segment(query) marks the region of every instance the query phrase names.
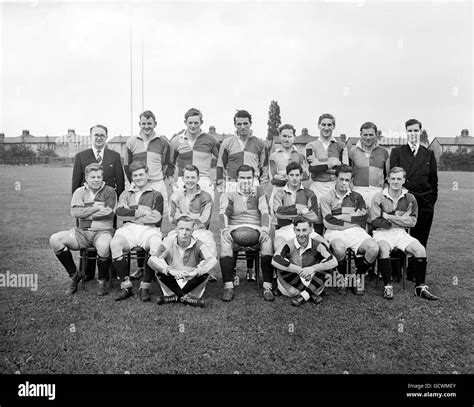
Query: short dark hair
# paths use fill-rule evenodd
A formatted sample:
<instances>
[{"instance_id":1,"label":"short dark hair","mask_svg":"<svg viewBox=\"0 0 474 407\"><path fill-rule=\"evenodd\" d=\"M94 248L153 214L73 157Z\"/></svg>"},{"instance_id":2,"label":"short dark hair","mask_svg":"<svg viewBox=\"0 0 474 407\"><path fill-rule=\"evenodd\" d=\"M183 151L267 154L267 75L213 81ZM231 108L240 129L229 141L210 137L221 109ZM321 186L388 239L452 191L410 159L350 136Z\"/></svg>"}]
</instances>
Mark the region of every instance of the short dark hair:
<instances>
[{"instance_id":1,"label":"short dark hair","mask_svg":"<svg viewBox=\"0 0 474 407\"><path fill-rule=\"evenodd\" d=\"M301 175L303 173L303 169L302 167L298 162L292 161L286 167L286 174L288 174L292 171L296 169L298 169Z\"/></svg>"},{"instance_id":2,"label":"short dark hair","mask_svg":"<svg viewBox=\"0 0 474 407\"><path fill-rule=\"evenodd\" d=\"M145 169L146 172L148 172L148 169L146 163L141 161L134 161L130 164L129 169L130 174L131 174L136 171L141 169Z\"/></svg>"},{"instance_id":3,"label":"short dark hair","mask_svg":"<svg viewBox=\"0 0 474 407\"><path fill-rule=\"evenodd\" d=\"M255 176L255 169L248 165L244 164L240 166L239 166L236 172L237 177L238 177L240 172L245 172L250 171L252 172L252 176Z\"/></svg>"},{"instance_id":4,"label":"short dark hair","mask_svg":"<svg viewBox=\"0 0 474 407\"><path fill-rule=\"evenodd\" d=\"M308 223L311 228L312 226L312 222L307 218L303 216L297 216L297 217L293 219L292 223L295 227L296 226L301 223Z\"/></svg>"},{"instance_id":5,"label":"short dark hair","mask_svg":"<svg viewBox=\"0 0 474 407\"><path fill-rule=\"evenodd\" d=\"M287 129L292 130L294 136L295 134L296 136L296 131L293 125L289 124L282 124L278 129L279 134L281 134L282 131Z\"/></svg>"},{"instance_id":6,"label":"short dark hair","mask_svg":"<svg viewBox=\"0 0 474 407\"><path fill-rule=\"evenodd\" d=\"M237 111L234 116L234 125L236 122L236 118L248 118L250 123L252 123L252 117L248 111L244 110L237 110Z\"/></svg>"},{"instance_id":7,"label":"short dark hair","mask_svg":"<svg viewBox=\"0 0 474 407\"><path fill-rule=\"evenodd\" d=\"M92 126L90 129L90 133L92 136L92 130L97 127L103 129L105 132L107 136L108 132L108 129L104 125L99 124Z\"/></svg>"},{"instance_id":8,"label":"short dark hair","mask_svg":"<svg viewBox=\"0 0 474 407\"><path fill-rule=\"evenodd\" d=\"M184 171L196 172L198 177L199 177L199 170L197 166L190 164L189 164L185 166L183 170L183 173L184 175Z\"/></svg>"},{"instance_id":9,"label":"short dark hair","mask_svg":"<svg viewBox=\"0 0 474 407\"><path fill-rule=\"evenodd\" d=\"M415 125L413 124L418 124L421 131L422 127L423 127L421 122L416 119L410 119L405 122L405 129L406 129L410 126Z\"/></svg>"},{"instance_id":10,"label":"short dark hair","mask_svg":"<svg viewBox=\"0 0 474 407\"><path fill-rule=\"evenodd\" d=\"M97 171L101 171L103 174L103 168L100 164L96 163L91 163L85 167L85 177L87 177L88 176L90 172Z\"/></svg>"},{"instance_id":11,"label":"short dark hair","mask_svg":"<svg viewBox=\"0 0 474 407\"><path fill-rule=\"evenodd\" d=\"M335 172L335 176L338 177L340 173L351 173L351 175L353 174L353 170L352 167L344 164L337 166Z\"/></svg>"},{"instance_id":12,"label":"short dark hair","mask_svg":"<svg viewBox=\"0 0 474 407\"><path fill-rule=\"evenodd\" d=\"M141 117L145 117L147 119L152 118L156 123L156 119L154 113L149 110L147 110L143 112L139 115L139 120L141 120Z\"/></svg>"},{"instance_id":13,"label":"short dark hair","mask_svg":"<svg viewBox=\"0 0 474 407\"><path fill-rule=\"evenodd\" d=\"M331 119L335 126L335 117L331 114L327 113L323 113L318 119L318 125L323 121L321 120L327 119Z\"/></svg>"},{"instance_id":14,"label":"short dark hair","mask_svg":"<svg viewBox=\"0 0 474 407\"><path fill-rule=\"evenodd\" d=\"M203 116L201 111L195 108L191 108L185 113L184 117L185 121L190 117L195 116L199 116L202 124L203 120Z\"/></svg>"},{"instance_id":15,"label":"short dark hair","mask_svg":"<svg viewBox=\"0 0 474 407\"><path fill-rule=\"evenodd\" d=\"M376 125L372 122L366 122L362 124L360 128L360 132L365 129L374 129L376 134L378 130Z\"/></svg>"}]
</instances>

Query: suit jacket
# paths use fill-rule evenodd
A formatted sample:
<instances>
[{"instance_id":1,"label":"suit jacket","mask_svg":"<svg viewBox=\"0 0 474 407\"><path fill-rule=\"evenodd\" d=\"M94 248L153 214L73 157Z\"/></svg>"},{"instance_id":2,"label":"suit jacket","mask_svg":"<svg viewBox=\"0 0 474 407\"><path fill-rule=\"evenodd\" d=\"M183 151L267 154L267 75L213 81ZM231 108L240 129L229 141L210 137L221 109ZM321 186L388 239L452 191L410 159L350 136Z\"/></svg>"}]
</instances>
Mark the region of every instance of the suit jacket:
<instances>
[{"instance_id":1,"label":"suit jacket","mask_svg":"<svg viewBox=\"0 0 474 407\"><path fill-rule=\"evenodd\" d=\"M421 144L415 157L408 144L392 149L390 156L390 168L397 166L403 168L406 172L406 180L403 186L411 192L415 197L420 207L428 209L433 209L438 196L438 187L437 164L433 151L421 146Z\"/></svg>"},{"instance_id":2,"label":"suit jacket","mask_svg":"<svg viewBox=\"0 0 474 407\"><path fill-rule=\"evenodd\" d=\"M112 150L105 148L102 162L104 183L109 186L115 188L118 198L124 190L125 183L123 167L122 164L120 154ZM74 164L72 179L72 192L84 184L85 180L85 167L90 164L96 162L96 158L92 149L87 149L76 154Z\"/></svg>"}]
</instances>

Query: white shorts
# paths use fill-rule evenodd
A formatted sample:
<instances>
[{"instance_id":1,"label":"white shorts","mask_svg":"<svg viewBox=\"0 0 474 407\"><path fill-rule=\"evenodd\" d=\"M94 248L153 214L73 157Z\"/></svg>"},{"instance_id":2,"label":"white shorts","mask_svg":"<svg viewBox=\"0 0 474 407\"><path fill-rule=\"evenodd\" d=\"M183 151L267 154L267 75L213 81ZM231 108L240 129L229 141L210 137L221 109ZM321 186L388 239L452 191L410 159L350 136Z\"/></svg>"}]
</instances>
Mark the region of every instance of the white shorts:
<instances>
[{"instance_id":1,"label":"white shorts","mask_svg":"<svg viewBox=\"0 0 474 407\"><path fill-rule=\"evenodd\" d=\"M163 197L163 212L162 217L165 218L165 214L169 213L168 212L168 190L164 180L160 180L162 181L149 181L149 184L153 190L155 190L161 193Z\"/></svg>"},{"instance_id":2,"label":"white shorts","mask_svg":"<svg viewBox=\"0 0 474 407\"><path fill-rule=\"evenodd\" d=\"M370 219L370 213L372 200L375 194L383 191L383 188L381 187L367 186L369 187L357 186L353 186L353 191L358 193L363 197L367 207L368 216Z\"/></svg>"},{"instance_id":3,"label":"white shorts","mask_svg":"<svg viewBox=\"0 0 474 407\"><path fill-rule=\"evenodd\" d=\"M384 241L388 243L390 247L390 251L396 248L405 252L407 247L414 242L419 242L417 239L409 235L404 229L400 228L391 228L393 229L377 230L373 230L373 237L376 242Z\"/></svg>"},{"instance_id":4,"label":"white shorts","mask_svg":"<svg viewBox=\"0 0 474 407\"><path fill-rule=\"evenodd\" d=\"M200 177L199 181L198 183L202 191L204 191L210 194L214 202L215 198L215 191L214 182L208 177ZM178 187L179 188L174 188L174 191L177 191L178 189L182 189L184 188L184 184L183 177L179 177L176 183Z\"/></svg>"},{"instance_id":5,"label":"white shorts","mask_svg":"<svg viewBox=\"0 0 474 407\"><path fill-rule=\"evenodd\" d=\"M135 247L140 247L144 249L146 248L146 244L150 237L157 236L161 242L162 234L159 228L152 226L148 226L127 222L120 228L115 232L115 236L120 236L124 238L127 242L131 250Z\"/></svg>"},{"instance_id":6,"label":"white shorts","mask_svg":"<svg viewBox=\"0 0 474 407\"><path fill-rule=\"evenodd\" d=\"M275 246L275 242L277 238L282 238L286 241L294 240L293 239L297 236L295 235L293 223L288 225L284 226L276 230L275 231L274 248L275 252L280 248ZM317 238L318 234L313 230L310 234L310 238Z\"/></svg>"},{"instance_id":7,"label":"white shorts","mask_svg":"<svg viewBox=\"0 0 474 407\"><path fill-rule=\"evenodd\" d=\"M224 192L233 192L237 191L238 183L237 181L226 181L225 183ZM256 187L260 185L259 182L260 181L256 178L254 178L254 187Z\"/></svg>"},{"instance_id":8,"label":"white shorts","mask_svg":"<svg viewBox=\"0 0 474 407\"><path fill-rule=\"evenodd\" d=\"M346 248L351 248L356 255L360 246L366 239L371 238L371 237L363 228L356 226L343 230L333 230L327 229L324 236L330 243L337 238L342 240Z\"/></svg>"},{"instance_id":9,"label":"white shorts","mask_svg":"<svg viewBox=\"0 0 474 407\"><path fill-rule=\"evenodd\" d=\"M312 181L309 187L315 194L319 203L321 201L321 197L327 193L335 188L335 181L322 182L316 181Z\"/></svg>"},{"instance_id":10,"label":"white shorts","mask_svg":"<svg viewBox=\"0 0 474 407\"><path fill-rule=\"evenodd\" d=\"M318 205L318 209L317 213L318 217L318 221L314 223L323 223L322 219L321 206L321 197L327 193L335 188L335 181L321 182L317 181L313 181L310 185L309 187L315 194L317 198Z\"/></svg>"}]
</instances>

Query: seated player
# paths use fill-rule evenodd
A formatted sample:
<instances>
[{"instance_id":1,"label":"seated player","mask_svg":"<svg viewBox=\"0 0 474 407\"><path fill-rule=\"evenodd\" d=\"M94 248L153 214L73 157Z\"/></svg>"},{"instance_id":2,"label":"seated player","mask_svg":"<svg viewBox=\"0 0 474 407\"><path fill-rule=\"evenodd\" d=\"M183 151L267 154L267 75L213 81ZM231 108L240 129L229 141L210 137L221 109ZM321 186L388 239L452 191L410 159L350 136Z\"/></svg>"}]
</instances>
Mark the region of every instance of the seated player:
<instances>
[{"instance_id":1,"label":"seated player","mask_svg":"<svg viewBox=\"0 0 474 407\"><path fill-rule=\"evenodd\" d=\"M298 216L293 221L294 233L295 237L285 243L275 254L272 261L273 266L277 268L277 280L279 291L286 296L293 297L292 302L292 306L299 306L308 301L321 302L321 294L325 288L326 273L337 266L337 261L330 251L328 242L320 236L313 232L312 222L304 217Z\"/></svg>"},{"instance_id":2,"label":"seated player","mask_svg":"<svg viewBox=\"0 0 474 407\"><path fill-rule=\"evenodd\" d=\"M292 220L299 216L303 216L310 221L312 229L314 224L318 219L317 213L318 211L318 204L317 199L313 191L303 186L301 182L303 175L303 168L298 162L290 162L286 167L286 172L287 182L285 186L277 190L273 199L273 206L277 220L277 227L275 231L274 249L276 253L286 242L295 238L294 229ZM312 230L311 238L315 237L316 233Z\"/></svg>"},{"instance_id":3,"label":"seated player","mask_svg":"<svg viewBox=\"0 0 474 407\"><path fill-rule=\"evenodd\" d=\"M107 295L107 281L109 276L110 256L109 244L114 233L113 222L117 200L115 189L103 183L103 168L97 163L91 163L85 167L85 184L74 191L71 201L71 215L78 220L78 227L72 230L57 232L50 237L50 244L59 260L69 274L71 280L66 295L73 295L77 290L78 284L83 277L78 271L70 250L78 250L90 247L95 247L97 251L97 258L99 289L99 295Z\"/></svg>"},{"instance_id":4,"label":"seated player","mask_svg":"<svg viewBox=\"0 0 474 407\"><path fill-rule=\"evenodd\" d=\"M201 189L199 182L200 178L199 173L199 169L194 165L186 165L183 170L182 180L184 184L184 188L179 189L173 193L170 199L170 204L169 219L171 224L176 225L177 220L183 215L187 215L194 220L194 230L193 235L196 239L200 240L207 246L214 257L217 257L217 250L215 241L212 233L209 229L213 205L213 199L209 193ZM210 272L209 281L214 282L217 280L214 273ZM169 231L168 237L176 237L176 230Z\"/></svg>"},{"instance_id":5,"label":"seated player","mask_svg":"<svg viewBox=\"0 0 474 407\"><path fill-rule=\"evenodd\" d=\"M270 225L270 218L267 201L263 187L254 187L254 168L247 165L241 165L236 172L238 182L236 191L225 192L221 195L219 217L221 232L221 248L220 265L224 284L223 301L231 301L234 296L234 264L233 252L235 245L231 232L242 227L248 227L258 231L261 254L261 265L263 276L264 300L273 302L274 298L272 291L273 269L271 265L273 251L272 242L269 235Z\"/></svg>"},{"instance_id":6,"label":"seated player","mask_svg":"<svg viewBox=\"0 0 474 407\"><path fill-rule=\"evenodd\" d=\"M158 280L164 295L158 297L156 304L160 305L168 303L181 302L188 305L202 307L206 305L205 300L201 298L205 290L209 275L209 271L217 264L217 260L205 244L193 236L194 220L187 215L183 215L176 221L176 234L172 237L168 236L164 240L157 253L149 258L148 264L157 274Z\"/></svg>"},{"instance_id":7,"label":"seated player","mask_svg":"<svg viewBox=\"0 0 474 407\"><path fill-rule=\"evenodd\" d=\"M110 243L113 264L121 281L121 289L115 300L119 301L124 300L133 295L132 290L132 282L130 281L128 259L123 255L138 246L147 251L152 255L157 252L161 244L161 227L163 207L163 196L148 183L149 175L146 163L136 161L131 163L129 167L132 183L129 189L120 194L117 212L118 219L123 221L123 226L117 230L114 237ZM151 300L149 289L153 278L153 273L146 265L143 280L140 284L139 294L141 301L146 302Z\"/></svg>"},{"instance_id":8,"label":"seated player","mask_svg":"<svg viewBox=\"0 0 474 407\"><path fill-rule=\"evenodd\" d=\"M429 300L438 300L438 298L429 292L425 282L425 278L427 265L426 250L417 239L409 235L405 228L413 228L417 222L418 208L416 198L403 187L406 175L405 170L400 167L393 167L389 172L388 182L389 186L375 195L372 201L372 218L374 240L379 244L379 255L378 266L384 282L384 298L393 300L393 288L391 284L391 266L389 257L391 250L396 248L414 256L414 268L415 288L414 295Z\"/></svg>"},{"instance_id":9,"label":"seated player","mask_svg":"<svg viewBox=\"0 0 474 407\"><path fill-rule=\"evenodd\" d=\"M352 178L352 168L343 164L335 170L336 182L335 187L321 197L321 210L326 231L324 236L330 243L331 248L338 262L338 272L345 276L346 288L350 278L346 274L346 249L350 247L355 254L356 272L356 280L352 290L357 295L364 295L364 275L373 268L379 250L377 244L366 231L367 212L364 198L356 192L350 190L350 185Z\"/></svg>"}]
</instances>

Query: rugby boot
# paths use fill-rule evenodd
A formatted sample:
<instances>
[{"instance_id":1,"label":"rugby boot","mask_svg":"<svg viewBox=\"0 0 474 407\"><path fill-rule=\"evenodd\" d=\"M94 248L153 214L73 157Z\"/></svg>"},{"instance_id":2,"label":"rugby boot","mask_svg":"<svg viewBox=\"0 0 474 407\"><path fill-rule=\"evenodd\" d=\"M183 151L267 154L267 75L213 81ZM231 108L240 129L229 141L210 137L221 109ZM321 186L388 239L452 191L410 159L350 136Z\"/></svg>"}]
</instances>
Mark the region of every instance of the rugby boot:
<instances>
[{"instance_id":1,"label":"rugby boot","mask_svg":"<svg viewBox=\"0 0 474 407\"><path fill-rule=\"evenodd\" d=\"M162 295L157 297L157 301L156 301L158 305L161 305L169 303L176 303L179 301L179 297L176 295L166 296Z\"/></svg>"}]
</instances>

